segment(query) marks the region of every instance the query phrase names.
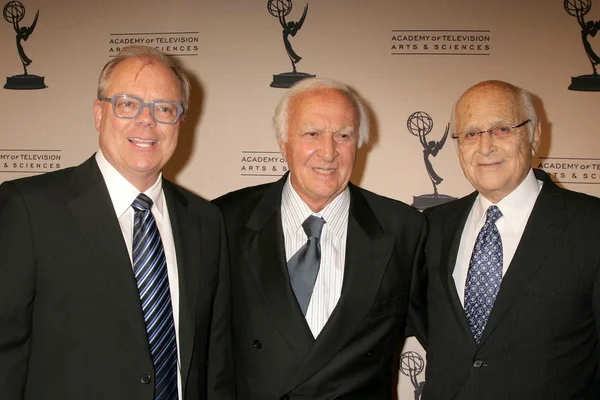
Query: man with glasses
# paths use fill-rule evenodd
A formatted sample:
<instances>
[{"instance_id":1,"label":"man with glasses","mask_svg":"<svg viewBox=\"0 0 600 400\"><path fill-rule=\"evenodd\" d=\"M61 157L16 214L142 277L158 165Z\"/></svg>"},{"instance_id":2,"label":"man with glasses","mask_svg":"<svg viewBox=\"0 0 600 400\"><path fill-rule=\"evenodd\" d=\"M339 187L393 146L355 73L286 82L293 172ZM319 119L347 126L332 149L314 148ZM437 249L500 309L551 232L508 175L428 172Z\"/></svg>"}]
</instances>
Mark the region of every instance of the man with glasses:
<instances>
[{"instance_id":1,"label":"man with glasses","mask_svg":"<svg viewBox=\"0 0 600 400\"><path fill-rule=\"evenodd\" d=\"M233 398L228 264L222 220L218 208L163 178L161 172L176 148L179 128L188 106L190 84L184 72L168 57L150 47L134 46L125 48L106 64L99 78L97 99L94 103L95 126L99 134L99 151L79 166L31 178L5 182L0 187L0 398L4 400L29 399L93 400L224 399Z\"/></svg>"},{"instance_id":2,"label":"man with glasses","mask_svg":"<svg viewBox=\"0 0 600 400\"><path fill-rule=\"evenodd\" d=\"M471 87L459 99L452 112L451 124L461 167L476 191L461 199L424 211L431 225L426 247L428 276L428 336L426 382L422 399L597 399L599 395L598 326L600 319L600 199L560 188L543 171L531 168L532 157L538 149L541 138L541 125L536 115L529 92L505 82L487 81Z\"/></svg>"}]
</instances>

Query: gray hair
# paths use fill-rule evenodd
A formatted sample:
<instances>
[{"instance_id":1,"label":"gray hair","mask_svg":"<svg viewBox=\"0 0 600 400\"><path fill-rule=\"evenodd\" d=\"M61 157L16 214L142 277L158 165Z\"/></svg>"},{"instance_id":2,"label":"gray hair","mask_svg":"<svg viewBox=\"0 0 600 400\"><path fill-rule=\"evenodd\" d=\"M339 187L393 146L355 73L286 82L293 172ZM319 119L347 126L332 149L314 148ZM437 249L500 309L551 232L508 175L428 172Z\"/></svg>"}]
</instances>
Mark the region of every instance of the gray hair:
<instances>
[{"instance_id":1,"label":"gray hair","mask_svg":"<svg viewBox=\"0 0 600 400\"><path fill-rule=\"evenodd\" d=\"M176 76L180 84L183 115L187 113L191 88L189 79L185 73L174 60L164 53L148 46L133 45L122 48L116 56L106 63L99 77L98 81L97 94L98 98L103 97L106 89L110 82L111 76L116 66L126 60L133 58L147 59L151 62L157 62L171 69Z\"/></svg>"},{"instance_id":2,"label":"gray hair","mask_svg":"<svg viewBox=\"0 0 600 400\"><path fill-rule=\"evenodd\" d=\"M476 84L466 91L465 94L475 88L482 86L492 86L504 89L512 93L517 102L518 109L523 116L531 120L531 123L527 124L526 127L530 142L533 142L535 129L538 119L531 94L524 89L503 81L493 80L489 80ZM456 107L464 95L464 93L454 104L451 112L450 121L451 132L456 134ZM516 124L523 121L515 121Z\"/></svg>"},{"instance_id":3,"label":"gray hair","mask_svg":"<svg viewBox=\"0 0 600 400\"><path fill-rule=\"evenodd\" d=\"M278 140L282 142L287 142L288 136L288 128L290 111L289 109L292 99L314 90L327 88L336 90L345 95L354 106L359 122L358 148L369 141L370 129L370 121L368 112L363 100L348 86L338 81L332 79L314 78L309 78L301 81L296 84L289 90L285 94L276 107L273 122Z\"/></svg>"}]
</instances>

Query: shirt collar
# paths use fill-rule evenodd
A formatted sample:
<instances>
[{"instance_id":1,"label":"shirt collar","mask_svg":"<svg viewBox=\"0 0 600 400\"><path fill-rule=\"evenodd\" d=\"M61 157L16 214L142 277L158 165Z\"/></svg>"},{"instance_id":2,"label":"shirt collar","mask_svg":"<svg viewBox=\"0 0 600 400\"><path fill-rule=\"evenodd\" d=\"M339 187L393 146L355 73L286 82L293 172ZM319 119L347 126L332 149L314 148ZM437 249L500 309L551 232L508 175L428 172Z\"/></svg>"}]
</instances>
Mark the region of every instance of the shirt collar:
<instances>
[{"instance_id":1,"label":"shirt collar","mask_svg":"<svg viewBox=\"0 0 600 400\"><path fill-rule=\"evenodd\" d=\"M104 156L101 150L98 150L95 158L105 182L118 219L126 212L140 192L112 166ZM144 192L147 196L151 198L160 216L163 217L164 205L164 196L162 196L162 174L159 174L157 181L149 189Z\"/></svg>"},{"instance_id":2,"label":"shirt collar","mask_svg":"<svg viewBox=\"0 0 600 400\"><path fill-rule=\"evenodd\" d=\"M349 213L350 195L348 187L337 196L319 212L313 212L300 197L291 184L291 179L289 175L282 191L282 207L285 208L284 219L286 215L288 227L291 231L295 232L302 228L302 223L311 215L315 215L324 219L329 230L333 233L333 237L337 238L341 237L345 226L344 221L346 221Z\"/></svg>"},{"instance_id":3,"label":"shirt collar","mask_svg":"<svg viewBox=\"0 0 600 400\"><path fill-rule=\"evenodd\" d=\"M531 168L524 180L518 187L496 204L502 213L502 218L511 226L516 229L526 222L528 216L536 201L543 184L543 182L537 180ZM474 214L478 229L485 223L486 211L493 203L481 195L478 195L475 205Z\"/></svg>"}]
</instances>

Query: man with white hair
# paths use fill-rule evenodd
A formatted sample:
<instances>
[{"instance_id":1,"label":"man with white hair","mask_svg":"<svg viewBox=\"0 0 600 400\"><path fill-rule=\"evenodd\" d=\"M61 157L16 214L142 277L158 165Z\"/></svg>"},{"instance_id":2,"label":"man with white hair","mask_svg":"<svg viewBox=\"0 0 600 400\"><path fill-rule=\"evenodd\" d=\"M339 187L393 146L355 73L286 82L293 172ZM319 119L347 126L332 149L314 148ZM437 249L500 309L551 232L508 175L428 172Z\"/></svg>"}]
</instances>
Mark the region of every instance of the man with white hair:
<instances>
[{"instance_id":1,"label":"man with white hair","mask_svg":"<svg viewBox=\"0 0 600 400\"><path fill-rule=\"evenodd\" d=\"M429 325L426 378L422 399L599 399L598 328L600 316L600 199L560 188L543 171L531 168L532 157L538 149L541 138L541 127L528 92L502 81L486 81L471 87L460 98L454 108L451 120L460 163L465 175L476 191L461 199L425 211L430 228L426 249L428 277L428 318Z\"/></svg>"},{"instance_id":2,"label":"man with white hair","mask_svg":"<svg viewBox=\"0 0 600 400\"><path fill-rule=\"evenodd\" d=\"M276 182L235 191L215 200L223 214L229 241L232 279L233 339L237 395L244 400L293 399L392 399L392 374L398 370L392 365L392 353L406 326L412 285L422 272L423 248L426 232L425 219L418 211L400 202L377 195L349 183L358 149L369 139L369 119L363 101L343 83L323 79L306 79L291 88L278 104L274 119L278 141L283 156L287 157L289 172ZM414 307L421 303L414 296Z\"/></svg>"}]
</instances>

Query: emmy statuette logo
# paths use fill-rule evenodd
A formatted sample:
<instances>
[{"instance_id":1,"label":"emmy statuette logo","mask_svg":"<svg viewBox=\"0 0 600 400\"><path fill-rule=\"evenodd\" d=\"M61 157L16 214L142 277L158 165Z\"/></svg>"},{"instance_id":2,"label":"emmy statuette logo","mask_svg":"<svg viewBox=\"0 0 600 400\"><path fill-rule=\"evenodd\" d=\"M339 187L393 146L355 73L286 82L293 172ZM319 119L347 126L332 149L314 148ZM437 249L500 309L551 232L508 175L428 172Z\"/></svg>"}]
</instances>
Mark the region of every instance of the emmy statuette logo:
<instances>
[{"instance_id":1,"label":"emmy statuette logo","mask_svg":"<svg viewBox=\"0 0 600 400\"><path fill-rule=\"evenodd\" d=\"M576 77L572 77L571 83L567 89L577 91L600 91L600 76L597 70L600 63L600 56L594 50L590 42L590 35L593 39L600 30L600 21L586 21L584 17L590 10L592 6L591 0L564 0L564 8L568 14L576 18L581 28L581 36L586 54L592 65L593 74L587 75L583 75Z\"/></svg>"},{"instance_id":2,"label":"emmy statuette logo","mask_svg":"<svg viewBox=\"0 0 600 400\"><path fill-rule=\"evenodd\" d=\"M308 8L308 4L305 5L303 13L298 21L289 21L286 19L292 10L293 5L291 0L268 0L267 5L267 10L273 17L277 18L282 28L283 40L286 52L292 65L292 71L273 75L273 80L269 86L279 88L289 88L298 81L316 76L314 75L297 71L296 65L302 58L294 50L290 41L290 36L295 37L298 32L302 27L307 15Z\"/></svg>"},{"instance_id":3,"label":"emmy statuette logo","mask_svg":"<svg viewBox=\"0 0 600 400\"><path fill-rule=\"evenodd\" d=\"M449 128L449 123L446 127L445 133L440 141L427 141L427 135L433 130L433 119L425 112L419 111L411 114L407 121L407 130L414 136L418 137L423 149L423 156L426 169L432 184L434 192L430 194L426 194L418 196L413 196L413 206L418 209L421 210L448 202L457 198L442 194L439 194L437 187L443 180L435 171L430 160L431 156L436 157L438 153L443 147L447 139Z\"/></svg>"},{"instance_id":4,"label":"emmy statuette logo","mask_svg":"<svg viewBox=\"0 0 600 400\"><path fill-rule=\"evenodd\" d=\"M3 7L3 17L8 23L12 24L16 35L16 45L19 56L23 66L24 74L7 77L7 81L3 88L8 89L26 90L29 89L42 89L47 87L44 82L44 77L28 74L27 67L33 62L25 53L22 42L27 40L34 30L39 16L39 9L36 13L32 23L29 27L20 25L25 15L25 6L19 1L10 1Z\"/></svg>"},{"instance_id":5,"label":"emmy statuette logo","mask_svg":"<svg viewBox=\"0 0 600 400\"><path fill-rule=\"evenodd\" d=\"M418 382L417 377L423 372L425 365L424 359L422 357L419 353L412 351L408 351L401 354L399 361L399 369L402 374L409 377L414 388L414 400L420 400L425 383L424 381Z\"/></svg>"}]
</instances>

